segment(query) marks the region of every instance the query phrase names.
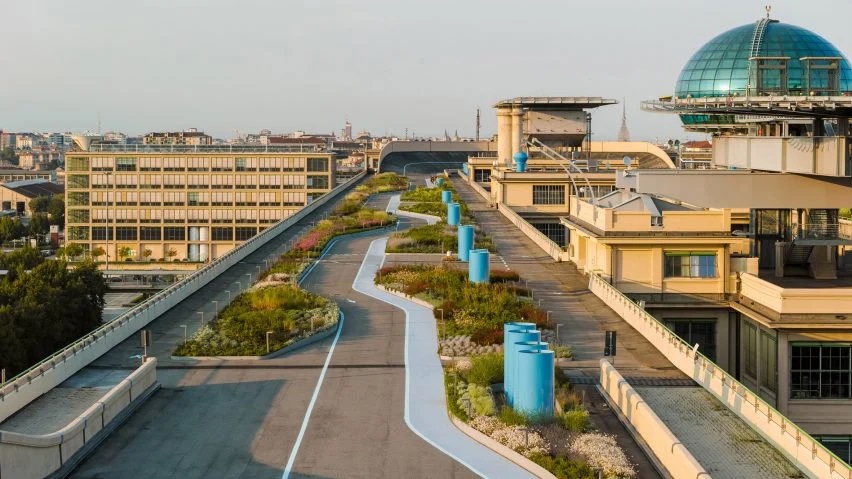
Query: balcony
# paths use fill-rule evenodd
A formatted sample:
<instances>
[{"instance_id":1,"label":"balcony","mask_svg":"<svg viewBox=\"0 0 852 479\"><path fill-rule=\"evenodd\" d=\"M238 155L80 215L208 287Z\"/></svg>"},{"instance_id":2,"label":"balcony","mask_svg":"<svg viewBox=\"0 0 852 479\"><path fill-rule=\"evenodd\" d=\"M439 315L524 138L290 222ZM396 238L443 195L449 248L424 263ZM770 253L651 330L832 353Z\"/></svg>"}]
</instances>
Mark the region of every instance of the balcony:
<instances>
[{"instance_id":1,"label":"balcony","mask_svg":"<svg viewBox=\"0 0 852 479\"><path fill-rule=\"evenodd\" d=\"M720 136L713 140L713 164L718 167L739 168L779 172L796 173L836 177L845 177L852 176L852 166L846 155L848 141L843 137L762 137L740 136Z\"/></svg>"},{"instance_id":2,"label":"balcony","mask_svg":"<svg viewBox=\"0 0 852 479\"><path fill-rule=\"evenodd\" d=\"M835 279L823 280L801 277L791 277L777 278L772 275L770 270L759 274L742 273L740 277L740 288L738 301L731 303L733 307L753 317L755 313L767 323L776 327L839 327L848 328L849 321L852 317L852 276L839 276ZM743 307L751 311L743 311Z\"/></svg>"}]
</instances>

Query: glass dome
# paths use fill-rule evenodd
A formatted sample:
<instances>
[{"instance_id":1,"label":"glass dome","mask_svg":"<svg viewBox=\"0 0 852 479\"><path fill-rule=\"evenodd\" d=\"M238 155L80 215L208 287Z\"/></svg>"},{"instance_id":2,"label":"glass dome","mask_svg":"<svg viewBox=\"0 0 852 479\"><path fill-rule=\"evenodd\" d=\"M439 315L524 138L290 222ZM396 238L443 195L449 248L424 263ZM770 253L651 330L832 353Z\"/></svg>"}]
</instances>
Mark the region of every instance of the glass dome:
<instances>
[{"instance_id":1,"label":"glass dome","mask_svg":"<svg viewBox=\"0 0 852 479\"><path fill-rule=\"evenodd\" d=\"M789 57L787 65L788 82L787 87L791 94L808 94L803 91L803 63L799 59L805 57L841 57L839 92L852 91L852 70L847 59L836 47L820 36L806 29L772 20L765 24L765 29L756 54L752 55L751 50L756 28L763 22L758 22L737 27L715 37L697 51L684 66L676 83L675 94L679 99L690 95L694 98L712 96L745 95L749 77L749 58L753 56L768 57Z\"/></svg>"}]
</instances>

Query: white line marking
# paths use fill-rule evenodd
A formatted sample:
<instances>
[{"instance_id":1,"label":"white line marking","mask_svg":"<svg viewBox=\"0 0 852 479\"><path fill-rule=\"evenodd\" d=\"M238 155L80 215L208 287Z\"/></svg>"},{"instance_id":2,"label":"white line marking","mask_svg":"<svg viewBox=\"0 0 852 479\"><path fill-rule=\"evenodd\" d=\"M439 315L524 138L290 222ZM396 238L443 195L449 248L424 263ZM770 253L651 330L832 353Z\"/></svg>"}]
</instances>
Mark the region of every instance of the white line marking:
<instances>
[{"instance_id":1,"label":"white line marking","mask_svg":"<svg viewBox=\"0 0 852 479\"><path fill-rule=\"evenodd\" d=\"M286 466L281 479L287 479L292 471L293 465L305 433L313 409L319 393L334 351L337 343L342 331L345 317L343 311L340 311L340 318L337 332L324 364L323 368L319 377L310 402L305 414L298 436L291 452Z\"/></svg>"},{"instance_id":2,"label":"white line marking","mask_svg":"<svg viewBox=\"0 0 852 479\"><path fill-rule=\"evenodd\" d=\"M406 329L404 349L405 367L405 392L404 419L407 426L416 434L428 443L481 477L487 477L470 464L466 462L456 455L441 446L415 428L410 419L410 407L411 393L410 395L411 372L409 356L409 347L411 330L408 311L396 304L389 302L370 292L359 289L356 285L371 249L374 243L388 239L385 237L374 240L371 244L353 283L352 288L360 293L396 307L404 312L406 321ZM382 261L378 268L381 268L386 258L386 254L382 254Z\"/></svg>"}]
</instances>

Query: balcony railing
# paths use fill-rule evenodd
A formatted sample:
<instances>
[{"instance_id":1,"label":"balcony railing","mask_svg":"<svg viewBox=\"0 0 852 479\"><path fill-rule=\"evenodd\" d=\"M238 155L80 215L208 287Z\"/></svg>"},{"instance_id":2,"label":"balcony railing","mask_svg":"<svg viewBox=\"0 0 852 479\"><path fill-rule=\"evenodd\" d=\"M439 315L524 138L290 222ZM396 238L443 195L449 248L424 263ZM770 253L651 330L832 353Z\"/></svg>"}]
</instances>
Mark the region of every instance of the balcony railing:
<instances>
[{"instance_id":1,"label":"balcony railing","mask_svg":"<svg viewBox=\"0 0 852 479\"><path fill-rule=\"evenodd\" d=\"M840 224L805 224L799 225L794 232L794 240L803 240L807 239L816 240L827 240L848 239L852 239L852 238L844 237L841 233Z\"/></svg>"}]
</instances>

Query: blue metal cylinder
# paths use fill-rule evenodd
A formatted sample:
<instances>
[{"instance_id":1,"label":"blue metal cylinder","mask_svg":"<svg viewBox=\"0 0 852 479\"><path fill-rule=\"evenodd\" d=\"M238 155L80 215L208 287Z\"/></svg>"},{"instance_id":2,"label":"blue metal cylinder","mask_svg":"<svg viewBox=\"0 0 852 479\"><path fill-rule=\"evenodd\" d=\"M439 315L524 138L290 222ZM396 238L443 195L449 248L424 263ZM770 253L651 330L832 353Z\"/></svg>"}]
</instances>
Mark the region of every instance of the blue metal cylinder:
<instances>
[{"instance_id":1,"label":"blue metal cylinder","mask_svg":"<svg viewBox=\"0 0 852 479\"><path fill-rule=\"evenodd\" d=\"M517 352L517 360L516 369L517 381L513 407L518 411L526 415L539 419L551 418L554 413L554 352L549 350L540 350L522 349Z\"/></svg>"},{"instance_id":2,"label":"blue metal cylinder","mask_svg":"<svg viewBox=\"0 0 852 479\"><path fill-rule=\"evenodd\" d=\"M490 263L489 265L490 255L487 249L475 249L469 251L469 281L475 283L489 283L490 279Z\"/></svg>"},{"instance_id":3,"label":"blue metal cylinder","mask_svg":"<svg viewBox=\"0 0 852 479\"><path fill-rule=\"evenodd\" d=\"M514 380L516 376L517 353L516 348L518 343L531 342L536 342L540 340L540 331L536 330L534 323L517 322L504 324L504 390L507 401L511 406L515 390L515 384Z\"/></svg>"},{"instance_id":4,"label":"blue metal cylinder","mask_svg":"<svg viewBox=\"0 0 852 479\"><path fill-rule=\"evenodd\" d=\"M469 173L469 167L468 163L463 163L462 166L462 170L465 175L468 175Z\"/></svg>"},{"instance_id":5,"label":"blue metal cylinder","mask_svg":"<svg viewBox=\"0 0 852 479\"><path fill-rule=\"evenodd\" d=\"M447 224L451 226L457 226L460 222L460 203L447 203L447 212L448 210L447 219Z\"/></svg>"},{"instance_id":6,"label":"blue metal cylinder","mask_svg":"<svg viewBox=\"0 0 852 479\"><path fill-rule=\"evenodd\" d=\"M513 155L513 159L515 163L516 167L516 171L522 173L526 171L526 167L528 158L527 154L523 152L518 152Z\"/></svg>"},{"instance_id":7,"label":"blue metal cylinder","mask_svg":"<svg viewBox=\"0 0 852 479\"><path fill-rule=\"evenodd\" d=\"M452 202L452 192L449 190L443 190L441 193L442 202L446 204Z\"/></svg>"},{"instance_id":8,"label":"blue metal cylinder","mask_svg":"<svg viewBox=\"0 0 852 479\"><path fill-rule=\"evenodd\" d=\"M521 373L518 367L518 353L523 350L541 351L549 349L547 342L540 341L540 337L532 340L521 340L513 344L514 358L513 376L511 382L514 388L513 391L513 398L519 394L519 388L518 384L520 383Z\"/></svg>"},{"instance_id":9,"label":"blue metal cylinder","mask_svg":"<svg viewBox=\"0 0 852 479\"><path fill-rule=\"evenodd\" d=\"M435 184L436 186L440 187L444 185L445 181L446 180L442 177L440 177L436 179Z\"/></svg>"},{"instance_id":10,"label":"blue metal cylinder","mask_svg":"<svg viewBox=\"0 0 852 479\"><path fill-rule=\"evenodd\" d=\"M460 261L467 262L469 259L470 250L472 250L474 245L474 225L458 225L458 257Z\"/></svg>"}]
</instances>

